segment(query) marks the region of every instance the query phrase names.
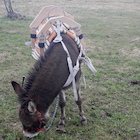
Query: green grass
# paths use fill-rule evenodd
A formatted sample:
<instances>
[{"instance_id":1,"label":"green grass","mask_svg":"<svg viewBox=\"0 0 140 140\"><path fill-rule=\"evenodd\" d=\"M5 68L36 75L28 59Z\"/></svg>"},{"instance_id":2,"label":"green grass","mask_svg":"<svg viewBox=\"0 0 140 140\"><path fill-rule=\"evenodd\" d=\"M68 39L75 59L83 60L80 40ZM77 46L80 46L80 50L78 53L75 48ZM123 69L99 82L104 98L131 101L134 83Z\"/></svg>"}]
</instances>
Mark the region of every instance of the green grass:
<instances>
[{"instance_id":1,"label":"green grass","mask_svg":"<svg viewBox=\"0 0 140 140\"><path fill-rule=\"evenodd\" d=\"M94 65L97 70L97 74L95 75L85 66L83 64L83 70L86 80L87 89L84 89L84 84L82 80L81 88L81 92L83 99L83 106L88 122L87 126L82 126L79 122L79 117L77 111L77 107L73 99L73 94L71 90L67 91L67 99L68 101L66 109L66 113L67 117L65 129L68 133L64 134L60 134L55 131L59 118L60 113L58 112L53 126L51 130L47 132L42 132L33 140L50 140L51 138L55 140L136 140L140 139L140 62L140 25L139 27L140 19L140 3L137 1L130 0L126 2L126 0L111 1L105 0L98 1L92 0L82 1L66 0L59 0L58 5L63 7L63 9L74 15L76 21L82 25L82 29L87 47L87 54L91 59ZM13 3L13 8L18 12L26 16L25 20L11 19L7 19L4 5L0 5L1 12L0 15L0 139L5 140L12 140L22 136L24 140L26 140L22 134L22 128L18 116L18 104L17 97L12 88L10 81L15 80L20 83L24 74L26 76L35 61L31 56L31 48L24 45L25 42L29 40L29 25L41 8L45 5L44 1L41 3L35 0L35 2L27 0L25 1L15 0ZM53 0L46 4L51 5L55 5L56 1ZM54 111L54 102L51 109L51 114Z\"/></svg>"}]
</instances>

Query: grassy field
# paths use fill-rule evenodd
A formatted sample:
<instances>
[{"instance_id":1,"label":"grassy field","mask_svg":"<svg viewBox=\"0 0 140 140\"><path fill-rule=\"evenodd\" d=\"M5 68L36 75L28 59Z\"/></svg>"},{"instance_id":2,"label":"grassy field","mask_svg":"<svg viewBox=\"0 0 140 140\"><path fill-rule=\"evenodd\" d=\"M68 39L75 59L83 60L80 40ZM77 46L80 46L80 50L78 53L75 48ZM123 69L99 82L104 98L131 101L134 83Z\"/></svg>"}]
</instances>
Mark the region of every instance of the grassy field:
<instances>
[{"instance_id":1,"label":"grassy field","mask_svg":"<svg viewBox=\"0 0 140 140\"><path fill-rule=\"evenodd\" d=\"M34 18L44 5L57 5L62 7L66 11L73 15L74 15L76 21L82 25L82 30L84 35L87 48L87 54L91 59L98 72L95 76L87 67L83 66L83 70L86 80L87 86L85 90L83 80L81 86L81 92L83 99L83 106L88 122L87 126L82 126L79 122L79 117L77 111L77 107L74 102L72 90L67 91L67 99L68 101L66 109L67 120L65 128L67 132L66 134L60 134L55 131L59 118L59 110L57 113L52 129L46 133L47 132L41 132L34 140L140 140L140 1L138 0L60 0L43 1L35 0L12 0L13 9L19 13L26 16L26 18L22 20L16 19L8 19L6 16L6 11L3 3L0 4L0 140L14 140L18 137L21 137L25 140L27 139L22 136L22 127L18 117L18 110L19 106L16 95L13 90L10 81L15 80L21 84L22 76L25 75L25 77L35 61L31 56L31 48L24 45L25 42L29 40L29 25ZM52 106L51 113L54 109L52 104Z\"/></svg>"}]
</instances>

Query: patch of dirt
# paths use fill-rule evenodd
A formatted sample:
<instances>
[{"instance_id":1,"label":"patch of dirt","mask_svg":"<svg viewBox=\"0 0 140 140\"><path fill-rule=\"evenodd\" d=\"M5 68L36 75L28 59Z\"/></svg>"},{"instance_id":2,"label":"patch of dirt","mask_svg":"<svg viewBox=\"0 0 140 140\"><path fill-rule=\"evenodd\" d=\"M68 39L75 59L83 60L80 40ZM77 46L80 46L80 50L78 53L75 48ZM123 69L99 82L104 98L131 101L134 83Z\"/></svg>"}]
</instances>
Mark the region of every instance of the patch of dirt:
<instances>
[{"instance_id":1,"label":"patch of dirt","mask_svg":"<svg viewBox=\"0 0 140 140\"><path fill-rule=\"evenodd\" d=\"M132 38L131 42L135 42L140 41L140 37L137 37L133 39Z\"/></svg>"},{"instance_id":2,"label":"patch of dirt","mask_svg":"<svg viewBox=\"0 0 140 140\"><path fill-rule=\"evenodd\" d=\"M0 63L2 63L7 60L9 60L9 55L11 55L6 52L2 52L4 53L0 53Z\"/></svg>"},{"instance_id":3,"label":"patch of dirt","mask_svg":"<svg viewBox=\"0 0 140 140\"><path fill-rule=\"evenodd\" d=\"M132 50L128 50L124 48L120 49L122 50L118 50L120 51L122 55L132 57L140 57L140 49L139 48L135 48Z\"/></svg>"},{"instance_id":4,"label":"patch of dirt","mask_svg":"<svg viewBox=\"0 0 140 140\"><path fill-rule=\"evenodd\" d=\"M132 86L136 85L140 85L140 81L131 81L131 85L134 85Z\"/></svg>"},{"instance_id":5,"label":"patch of dirt","mask_svg":"<svg viewBox=\"0 0 140 140\"><path fill-rule=\"evenodd\" d=\"M23 139L19 137L14 140L21 140Z\"/></svg>"},{"instance_id":6,"label":"patch of dirt","mask_svg":"<svg viewBox=\"0 0 140 140\"><path fill-rule=\"evenodd\" d=\"M140 59L140 48L135 48L135 50L134 48L130 54L130 56L139 57Z\"/></svg>"}]
</instances>

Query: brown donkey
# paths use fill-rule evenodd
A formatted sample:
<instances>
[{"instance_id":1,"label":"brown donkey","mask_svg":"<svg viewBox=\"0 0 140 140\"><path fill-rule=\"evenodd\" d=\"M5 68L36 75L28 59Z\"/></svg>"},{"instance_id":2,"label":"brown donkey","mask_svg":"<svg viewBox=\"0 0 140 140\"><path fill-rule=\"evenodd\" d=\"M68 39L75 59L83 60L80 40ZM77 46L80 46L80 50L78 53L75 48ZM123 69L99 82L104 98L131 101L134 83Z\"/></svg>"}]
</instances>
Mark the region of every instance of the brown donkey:
<instances>
[{"instance_id":1,"label":"brown donkey","mask_svg":"<svg viewBox=\"0 0 140 140\"><path fill-rule=\"evenodd\" d=\"M66 103L65 96L65 94L61 90L66 89L71 86L69 85L64 88L64 84L65 84L68 78L70 73L69 71L67 59L67 54L62 46L61 42L57 43L52 42L49 48L45 53L45 57L41 57L35 64L34 66L29 73L29 75L26 80L25 84L23 88L17 83L13 81L12 80L12 85L15 91L18 96L20 104L19 115L20 121L22 122L24 135L31 138L37 135L39 131L43 130L45 125L49 118L48 112L50 106L57 95L59 95L59 105L61 109L61 114L60 121L58 125L58 127L63 127L65 124L65 112L64 108ZM69 53L70 57L72 61L72 65L75 66L80 51L73 39L68 36L69 35L63 34L62 35L63 41ZM80 68L75 78L77 94L76 104L78 105L80 118L82 124L86 124L87 122L86 118L84 115L81 105L82 104L79 92L79 88L81 71Z\"/></svg>"}]
</instances>

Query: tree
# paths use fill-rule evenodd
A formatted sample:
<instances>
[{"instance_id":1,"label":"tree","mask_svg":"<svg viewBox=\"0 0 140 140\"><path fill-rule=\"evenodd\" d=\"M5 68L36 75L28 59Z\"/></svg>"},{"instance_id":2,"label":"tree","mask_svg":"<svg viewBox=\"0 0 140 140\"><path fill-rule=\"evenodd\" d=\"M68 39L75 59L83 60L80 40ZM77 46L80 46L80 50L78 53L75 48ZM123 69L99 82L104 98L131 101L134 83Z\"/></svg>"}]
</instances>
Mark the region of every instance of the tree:
<instances>
[{"instance_id":1,"label":"tree","mask_svg":"<svg viewBox=\"0 0 140 140\"><path fill-rule=\"evenodd\" d=\"M4 2L7 12L7 16L11 18L22 18L24 17L20 14L14 12L11 4L11 0L4 0Z\"/></svg>"}]
</instances>

